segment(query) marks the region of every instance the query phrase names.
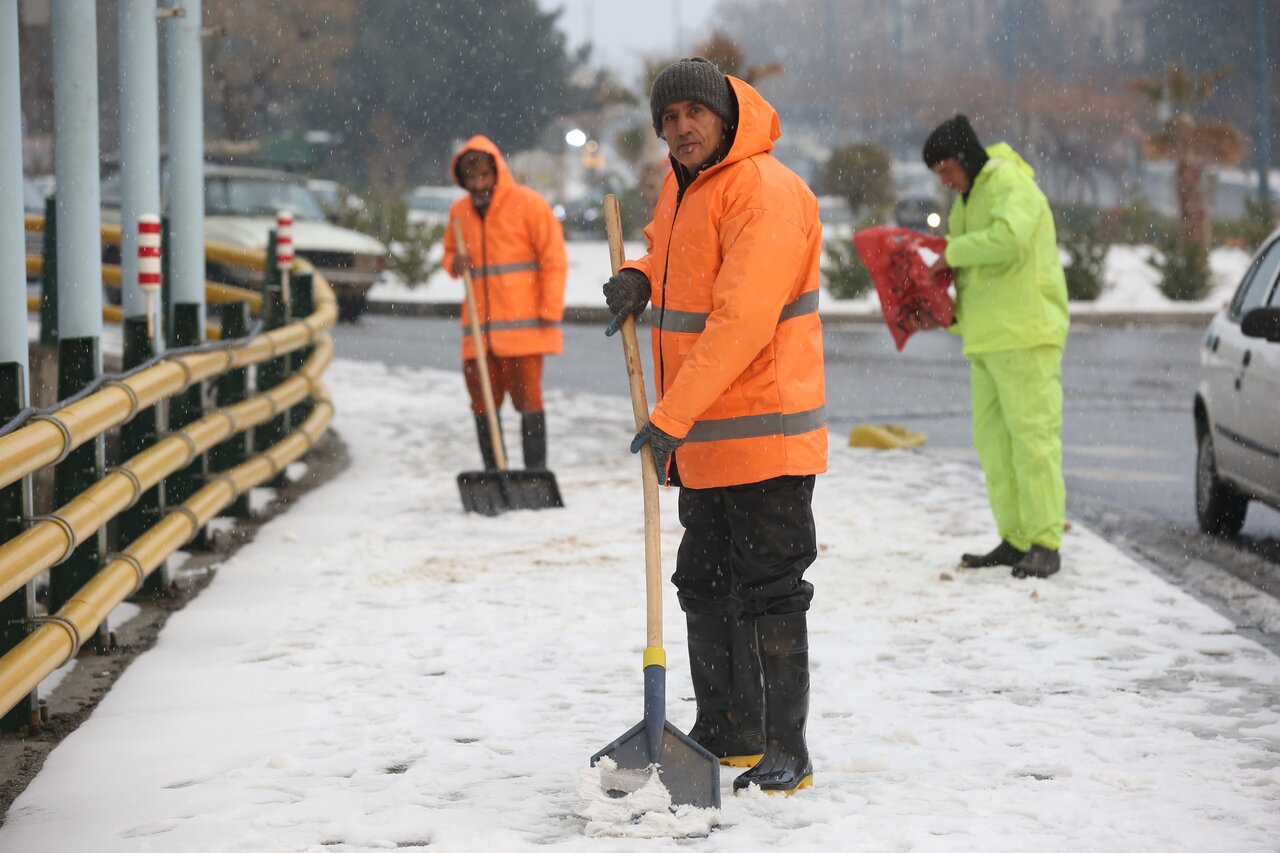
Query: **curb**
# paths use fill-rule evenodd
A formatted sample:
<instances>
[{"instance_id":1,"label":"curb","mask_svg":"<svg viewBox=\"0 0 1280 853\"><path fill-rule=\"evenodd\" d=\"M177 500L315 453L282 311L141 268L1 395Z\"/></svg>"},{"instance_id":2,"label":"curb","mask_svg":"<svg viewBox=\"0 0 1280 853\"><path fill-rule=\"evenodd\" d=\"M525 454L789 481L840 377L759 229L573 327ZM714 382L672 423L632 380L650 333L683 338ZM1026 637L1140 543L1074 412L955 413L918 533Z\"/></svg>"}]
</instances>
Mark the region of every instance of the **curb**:
<instances>
[{"instance_id":1,"label":"curb","mask_svg":"<svg viewBox=\"0 0 1280 853\"><path fill-rule=\"evenodd\" d=\"M1080 312L1071 314L1072 324L1084 327L1107 327L1141 325L1205 326L1216 312L1210 311L1146 312L1142 311L1118 311L1114 312ZM370 301L367 305L368 313L404 317L435 317L460 318L460 303L396 301ZM563 320L568 323L595 324L607 323L612 317L605 307L567 306ZM883 324L883 317L878 313L820 313L822 323L829 325L856 324Z\"/></svg>"}]
</instances>

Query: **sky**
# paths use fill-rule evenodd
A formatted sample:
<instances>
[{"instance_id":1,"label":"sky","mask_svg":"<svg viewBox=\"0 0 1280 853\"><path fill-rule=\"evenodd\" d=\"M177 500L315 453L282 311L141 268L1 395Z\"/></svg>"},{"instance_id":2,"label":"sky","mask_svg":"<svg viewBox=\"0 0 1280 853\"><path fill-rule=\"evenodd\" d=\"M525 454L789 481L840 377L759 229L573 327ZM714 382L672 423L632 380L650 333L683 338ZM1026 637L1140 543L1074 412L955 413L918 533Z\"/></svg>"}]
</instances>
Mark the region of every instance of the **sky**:
<instances>
[{"instance_id":1,"label":"sky","mask_svg":"<svg viewBox=\"0 0 1280 853\"><path fill-rule=\"evenodd\" d=\"M1234 623L1076 522L1063 538L1063 571L1048 580L1015 581L1005 569L961 570L958 554L989 549L994 533L977 466L920 449L884 451L850 447L836 434L813 498L820 557L806 575L817 590L809 616L813 697L808 732L816 785L789 798L731 794L732 769L723 769L719 812L672 810L653 786L616 800L607 796L588 758L639 721L643 711L644 531L638 460L625 451L635 427L626 398L552 389L546 393L552 465L566 508L484 517L462 513L455 476L481 464L460 374L338 359L324 375L351 465L271 521L217 570L208 588L168 620L154 647L132 663L81 726L56 747L0 827L0 850L51 853L342 853L394 849L465 853L554 849L571 853L738 853L861 849L921 853L1132 853L1138 851L1272 853L1280 847L1280 658L1235 630ZM686 732L694 715L682 619L669 584L663 585L668 721ZM663 564L668 572L680 533L673 490L662 491ZM574 243L570 270L601 266L602 244ZM1269 632L1280 628L1280 605L1266 598L1257 617ZM515 415L507 409L507 434L519 434Z\"/></svg>"},{"instance_id":2,"label":"sky","mask_svg":"<svg viewBox=\"0 0 1280 853\"><path fill-rule=\"evenodd\" d=\"M702 40L712 27L712 13L719 0L649 0L642 2L627 0L537 0L544 10L564 8L559 27L568 35L568 45L571 50L588 41L596 45L592 58L593 64L611 68L625 76L638 74L642 68L641 56L648 54L685 55L690 46Z\"/></svg>"}]
</instances>

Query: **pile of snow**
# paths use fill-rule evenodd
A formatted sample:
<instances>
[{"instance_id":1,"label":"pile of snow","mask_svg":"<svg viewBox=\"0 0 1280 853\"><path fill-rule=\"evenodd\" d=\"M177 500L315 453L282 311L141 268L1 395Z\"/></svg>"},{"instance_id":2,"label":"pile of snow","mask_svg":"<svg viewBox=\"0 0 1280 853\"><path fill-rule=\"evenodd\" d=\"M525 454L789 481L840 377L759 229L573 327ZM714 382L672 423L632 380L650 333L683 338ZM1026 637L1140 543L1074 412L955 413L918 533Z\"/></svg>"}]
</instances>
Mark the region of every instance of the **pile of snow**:
<instances>
[{"instance_id":1,"label":"pile of snow","mask_svg":"<svg viewBox=\"0 0 1280 853\"><path fill-rule=\"evenodd\" d=\"M645 639L643 529L638 460L626 451L632 432L627 400L549 390L550 456L567 508L489 517L462 514L454 476L480 466L474 428L459 375L338 360L327 374L352 466L263 528L186 608L172 616L155 646L127 670L87 722L54 751L0 828L0 850L54 853L162 851L517 851L552 845L563 851L913 851L1273 851L1280 848L1280 661L1213 611L1149 572L1078 524L1065 536L1062 574L1044 581L1016 581L1004 570L959 571L957 555L995 544L979 470L919 451L850 449L833 435L830 473L820 477L814 501L821 556L808 574L816 589L811 625L813 787L788 798L731 793L732 769L724 768L719 825L702 838L614 838L659 807L584 816L580 785L590 757L641 717ZM663 624L669 657L667 718L686 732L694 717L681 615L668 586ZM673 492L663 492L662 525L668 570L680 535ZM662 835L697 834L677 820Z\"/></svg>"}]
</instances>

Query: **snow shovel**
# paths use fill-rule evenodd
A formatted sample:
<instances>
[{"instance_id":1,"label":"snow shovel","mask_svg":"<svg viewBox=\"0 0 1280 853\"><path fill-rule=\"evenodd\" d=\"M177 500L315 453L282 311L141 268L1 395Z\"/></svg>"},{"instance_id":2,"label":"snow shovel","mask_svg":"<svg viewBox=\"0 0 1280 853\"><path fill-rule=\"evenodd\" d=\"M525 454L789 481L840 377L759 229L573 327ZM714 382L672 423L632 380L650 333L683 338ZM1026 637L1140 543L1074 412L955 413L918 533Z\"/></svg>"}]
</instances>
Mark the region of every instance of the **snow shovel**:
<instances>
[{"instance_id":1,"label":"snow shovel","mask_svg":"<svg viewBox=\"0 0 1280 853\"><path fill-rule=\"evenodd\" d=\"M508 470L488 368L486 351L479 324L471 273L468 269L463 271L466 301L482 390L482 394L497 470L460 472L457 479L464 511L494 516L510 509L534 509L564 507L554 474L544 469ZM456 250L469 257L461 223L454 220Z\"/></svg>"},{"instance_id":2,"label":"snow shovel","mask_svg":"<svg viewBox=\"0 0 1280 853\"><path fill-rule=\"evenodd\" d=\"M670 795L673 805L691 805L701 808L720 808L719 760L665 719L666 658L662 643L662 595L658 479L650 446L646 443L641 452L645 538L647 643L644 653L644 715L641 721L590 759L593 767L606 756L618 767L616 772L601 775L623 795L640 788L655 769ZM644 426L649 416L634 318L628 314L621 328L632 405L637 431ZM617 196L610 194L605 197L604 208L612 267L615 275L624 260Z\"/></svg>"}]
</instances>

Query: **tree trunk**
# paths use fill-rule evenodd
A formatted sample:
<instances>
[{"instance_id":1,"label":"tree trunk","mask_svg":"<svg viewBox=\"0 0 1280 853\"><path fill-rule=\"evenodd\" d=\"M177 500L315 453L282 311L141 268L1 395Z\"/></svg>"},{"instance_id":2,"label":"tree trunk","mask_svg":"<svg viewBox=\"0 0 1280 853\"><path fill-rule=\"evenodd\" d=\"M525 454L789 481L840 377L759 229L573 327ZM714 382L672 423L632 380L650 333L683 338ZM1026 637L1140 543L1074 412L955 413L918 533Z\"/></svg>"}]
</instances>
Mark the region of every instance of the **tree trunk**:
<instances>
[{"instance_id":1,"label":"tree trunk","mask_svg":"<svg viewBox=\"0 0 1280 853\"><path fill-rule=\"evenodd\" d=\"M1202 167L1192 156L1185 154L1178 158L1176 165L1176 184L1182 223L1182 236L1185 241L1203 246L1208 251L1210 241L1206 205L1202 183Z\"/></svg>"}]
</instances>

